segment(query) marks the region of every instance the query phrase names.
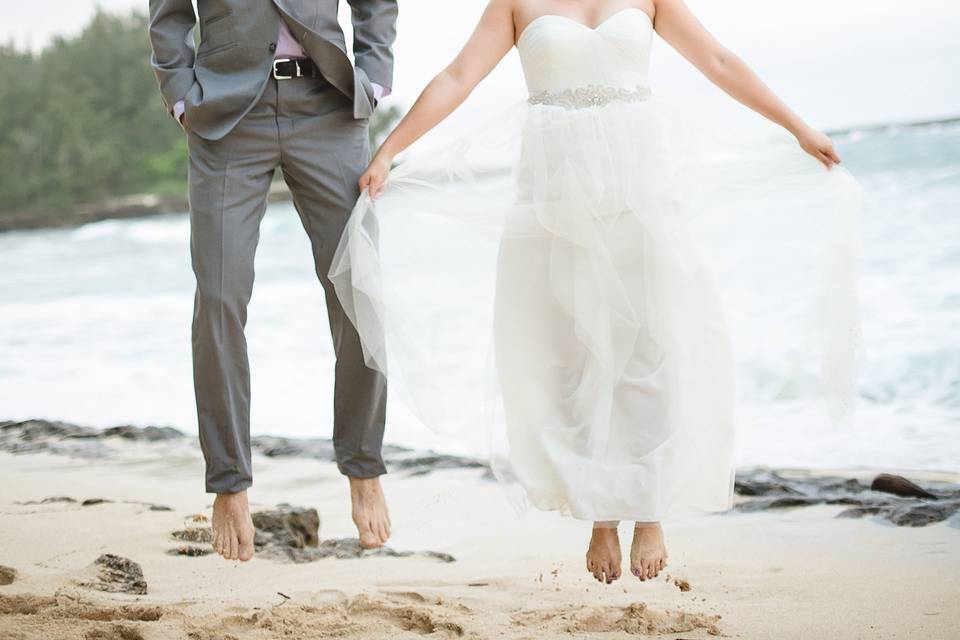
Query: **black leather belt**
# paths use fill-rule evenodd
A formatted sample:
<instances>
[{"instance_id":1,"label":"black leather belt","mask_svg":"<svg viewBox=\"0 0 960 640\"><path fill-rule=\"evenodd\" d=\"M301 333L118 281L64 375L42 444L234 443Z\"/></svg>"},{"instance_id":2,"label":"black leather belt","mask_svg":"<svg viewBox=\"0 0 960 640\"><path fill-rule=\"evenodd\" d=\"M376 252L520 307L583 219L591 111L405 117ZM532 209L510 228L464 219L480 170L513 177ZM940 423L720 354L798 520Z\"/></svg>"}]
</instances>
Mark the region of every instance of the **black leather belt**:
<instances>
[{"instance_id":1,"label":"black leather belt","mask_svg":"<svg viewBox=\"0 0 960 640\"><path fill-rule=\"evenodd\" d=\"M278 58L273 61L273 78L280 80L305 77L312 78L322 77L313 61L309 58Z\"/></svg>"}]
</instances>

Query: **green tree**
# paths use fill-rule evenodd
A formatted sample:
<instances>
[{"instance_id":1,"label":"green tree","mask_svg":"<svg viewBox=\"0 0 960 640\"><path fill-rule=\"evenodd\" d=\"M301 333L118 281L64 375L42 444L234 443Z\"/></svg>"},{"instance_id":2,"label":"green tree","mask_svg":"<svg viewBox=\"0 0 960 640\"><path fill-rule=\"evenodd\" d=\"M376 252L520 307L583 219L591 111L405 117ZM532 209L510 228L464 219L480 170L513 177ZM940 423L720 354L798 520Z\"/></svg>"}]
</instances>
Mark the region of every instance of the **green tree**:
<instances>
[{"instance_id":1,"label":"green tree","mask_svg":"<svg viewBox=\"0 0 960 640\"><path fill-rule=\"evenodd\" d=\"M141 11L117 16L100 11L76 38L58 38L36 56L7 47L0 53L0 211L44 211L113 195L120 195L155 189L166 181L182 181L186 174L185 143L178 128L161 106L150 66L146 16Z\"/></svg>"},{"instance_id":2,"label":"green tree","mask_svg":"<svg viewBox=\"0 0 960 640\"><path fill-rule=\"evenodd\" d=\"M163 107L151 67L147 17L141 10L117 15L98 10L88 25L76 37L56 39L38 54L0 46L0 218L27 214L41 226L45 217L60 216L63 208L134 193L184 194L186 186L187 157L185 136ZM379 110L371 122L371 143L377 144L400 116L401 110L396 106Z\"/></svg>"}]
</instances>

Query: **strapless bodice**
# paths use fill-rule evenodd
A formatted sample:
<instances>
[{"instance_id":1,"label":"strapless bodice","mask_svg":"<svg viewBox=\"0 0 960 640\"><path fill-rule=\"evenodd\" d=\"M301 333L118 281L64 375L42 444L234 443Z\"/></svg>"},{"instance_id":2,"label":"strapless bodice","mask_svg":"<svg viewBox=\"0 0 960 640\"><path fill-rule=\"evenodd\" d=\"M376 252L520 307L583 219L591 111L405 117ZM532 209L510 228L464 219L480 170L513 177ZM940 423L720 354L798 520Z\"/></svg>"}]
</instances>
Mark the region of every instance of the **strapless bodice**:
<instances>
[{"instance_id":1,"label":"strapless bodice","mask_svg":"<svg viewBox=\"0 0 960 640\"><path fill-rule=\"evenodd\" d=\"M639 9L629 8L615 13L593 29L568 17L550 14L540 16L529 23L522 33L517 44L528 89L532 95L544 92L557 92L585 87L598 87L634 91L640 88L647 88L649 63L653 32L653 26L647 13Z\"/></svg>"}]
</instances>

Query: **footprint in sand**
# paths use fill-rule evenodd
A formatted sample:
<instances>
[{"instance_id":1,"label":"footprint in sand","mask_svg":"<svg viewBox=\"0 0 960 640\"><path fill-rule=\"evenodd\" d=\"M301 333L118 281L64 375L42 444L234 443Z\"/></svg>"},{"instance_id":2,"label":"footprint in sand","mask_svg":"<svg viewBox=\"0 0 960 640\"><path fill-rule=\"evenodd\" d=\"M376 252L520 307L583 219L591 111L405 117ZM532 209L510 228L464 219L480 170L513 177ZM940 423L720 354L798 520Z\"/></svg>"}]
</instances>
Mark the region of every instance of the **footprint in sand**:
<instances>
[{"instance_id":1,"label":"footprint in sand","mask_svg":"<svg viewBox=\"0 0 960 640\"><path fill-rule=\"evenodd\" d=\"M624 607L581 607L571 606L545 610L524 611L514 615L512 621L515 626L534 627L542 634L548 633L561 634L622 632L634 635L657 635L690 632L701 629L712 635L722 635L719 623L721 616L672 610L659 611L650 609L643 603L634 603Z\"/></svg>"},{"instance_id":2,"label":"footprint in sand","mask_svg":"<svg viewBox=\"0 0 960 640\"><path fill-rule=\"evenodd\" d=\"M160 623L165 611L160 607L152 606L97 604L61 591L56 596L39 596L27 594L13 595L0 595L0 638L19 639L42 638L52 640L63 638L82 638L86 640L143 640L142 628Z\"/></svg>"}]
</instances>

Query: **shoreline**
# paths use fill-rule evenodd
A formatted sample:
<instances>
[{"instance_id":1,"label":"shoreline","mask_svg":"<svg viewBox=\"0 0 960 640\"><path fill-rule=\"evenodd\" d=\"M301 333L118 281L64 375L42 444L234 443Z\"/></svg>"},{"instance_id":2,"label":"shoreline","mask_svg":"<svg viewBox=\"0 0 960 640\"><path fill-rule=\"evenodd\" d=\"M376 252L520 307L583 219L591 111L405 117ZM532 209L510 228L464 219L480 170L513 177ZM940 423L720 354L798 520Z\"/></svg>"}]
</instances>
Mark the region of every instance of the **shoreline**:
<instances>
[{"instance_id":1,"label":"shoreline","mask_svg":"<svg viewBox=\"0 0 960 640\"><path fill-rule=\"evenodd\" d=\"M183 213L188 211L189 205L186 193L186 180L184 180L182 195L165 196L149 193L110 197L94 202L85 203L55 210L8 212L0 213L0 233L8 232L50 229L74 228L85 224L107 220L133 219L173 213ZM827 135L840 139L865 134L880 134L893 131L921 129L935 127L952 127L960 125L960 114L914 121L871 123L833 128L825 131ZM283 180L273 180L267 202L281 202L290 201L292 196Z\"/></svg>"},{"instance_id":2,"label":"shoreline","mask_svg":"<svg viewBox=\"0 0 960 640\"><path fill-rule=\"evenodd\" d=\"M251 499L259 530L271 533L270 522L311 523L315 538L272 546L268 539L249 563L227 562L211 553L205 540L212 496L202 493L203 462L190 438L159 429L82 430L56 437L60 445L81 445L81 455L40 447L42 429L34 430L33 450L10 453L12 423L0 423L0 588L0 637L21 640L266 640L334 637L393 640L424 637L519 640L562 637L612 640L641 636L689 640L721 637L747 640L866 637L915 637L948 640L960 625L960 517L919 527L893 525L882 519L837 517L849 505L831 504L715 514L684 514L663 522L670 558L659 578L642 583L628 575L610 585L598 585L582 566L590 524L535 510L518 517L482 468L433 468L420 474L394 470L383 479L394 525L388 551L361 551L356 546L346 483L333 464L307 455L258 455ZM629 527L620 528L622 552L629 550ZM758 499L738 496L739 504Z\"/></svg>"},{"instance_id":3,"label":"shoreline","mask_svg":"<svg viewBox=\"0 0 960 640\"><path fill-rule=\"evenodd\" d=\"M165 196L149 193L112 197L95 202L81 204L53 211L31 212L14 212L0 215L0 233L21 231L48 230L75 228L87 224L109 220L140 219L159 215L189 212L189 202L186 193L186 181L184 180L183 195ZM282 180L271 182L268 203L292 201L292 197L286 185Z\"/></svg>"},{"instance_id":4,"label":"shoreline","mask_svg":"<svg viewBox=\"0 0 960 640\"><path fill-rule=\"evenodd\" d=\"M947 521L960 527L960 472L864 468L817 469L757 465L736 468L734 488L734 505L725 513L766 511L771 512L822 505L843 505L846 509L836 515L840 518L868 518L900 526L921 527ZM0 420L0 454L24 455L31 454L59 456L90 463L121 464L128 460L161 463L166 460L203 465L198 438L170 427L124 425L100 429L63 422L34 419L19 421ZM447 470L473 472L490 485L497 485L490 466L480 459L386 444L381 451L389 474L401 477L427 476ZM251 448L257 475L261 466L281 464L287 461L328 464L335 467L335 456L332 441L326 438L301 438L261 435L251 437Z\"/></svg>"}]
</instances>

